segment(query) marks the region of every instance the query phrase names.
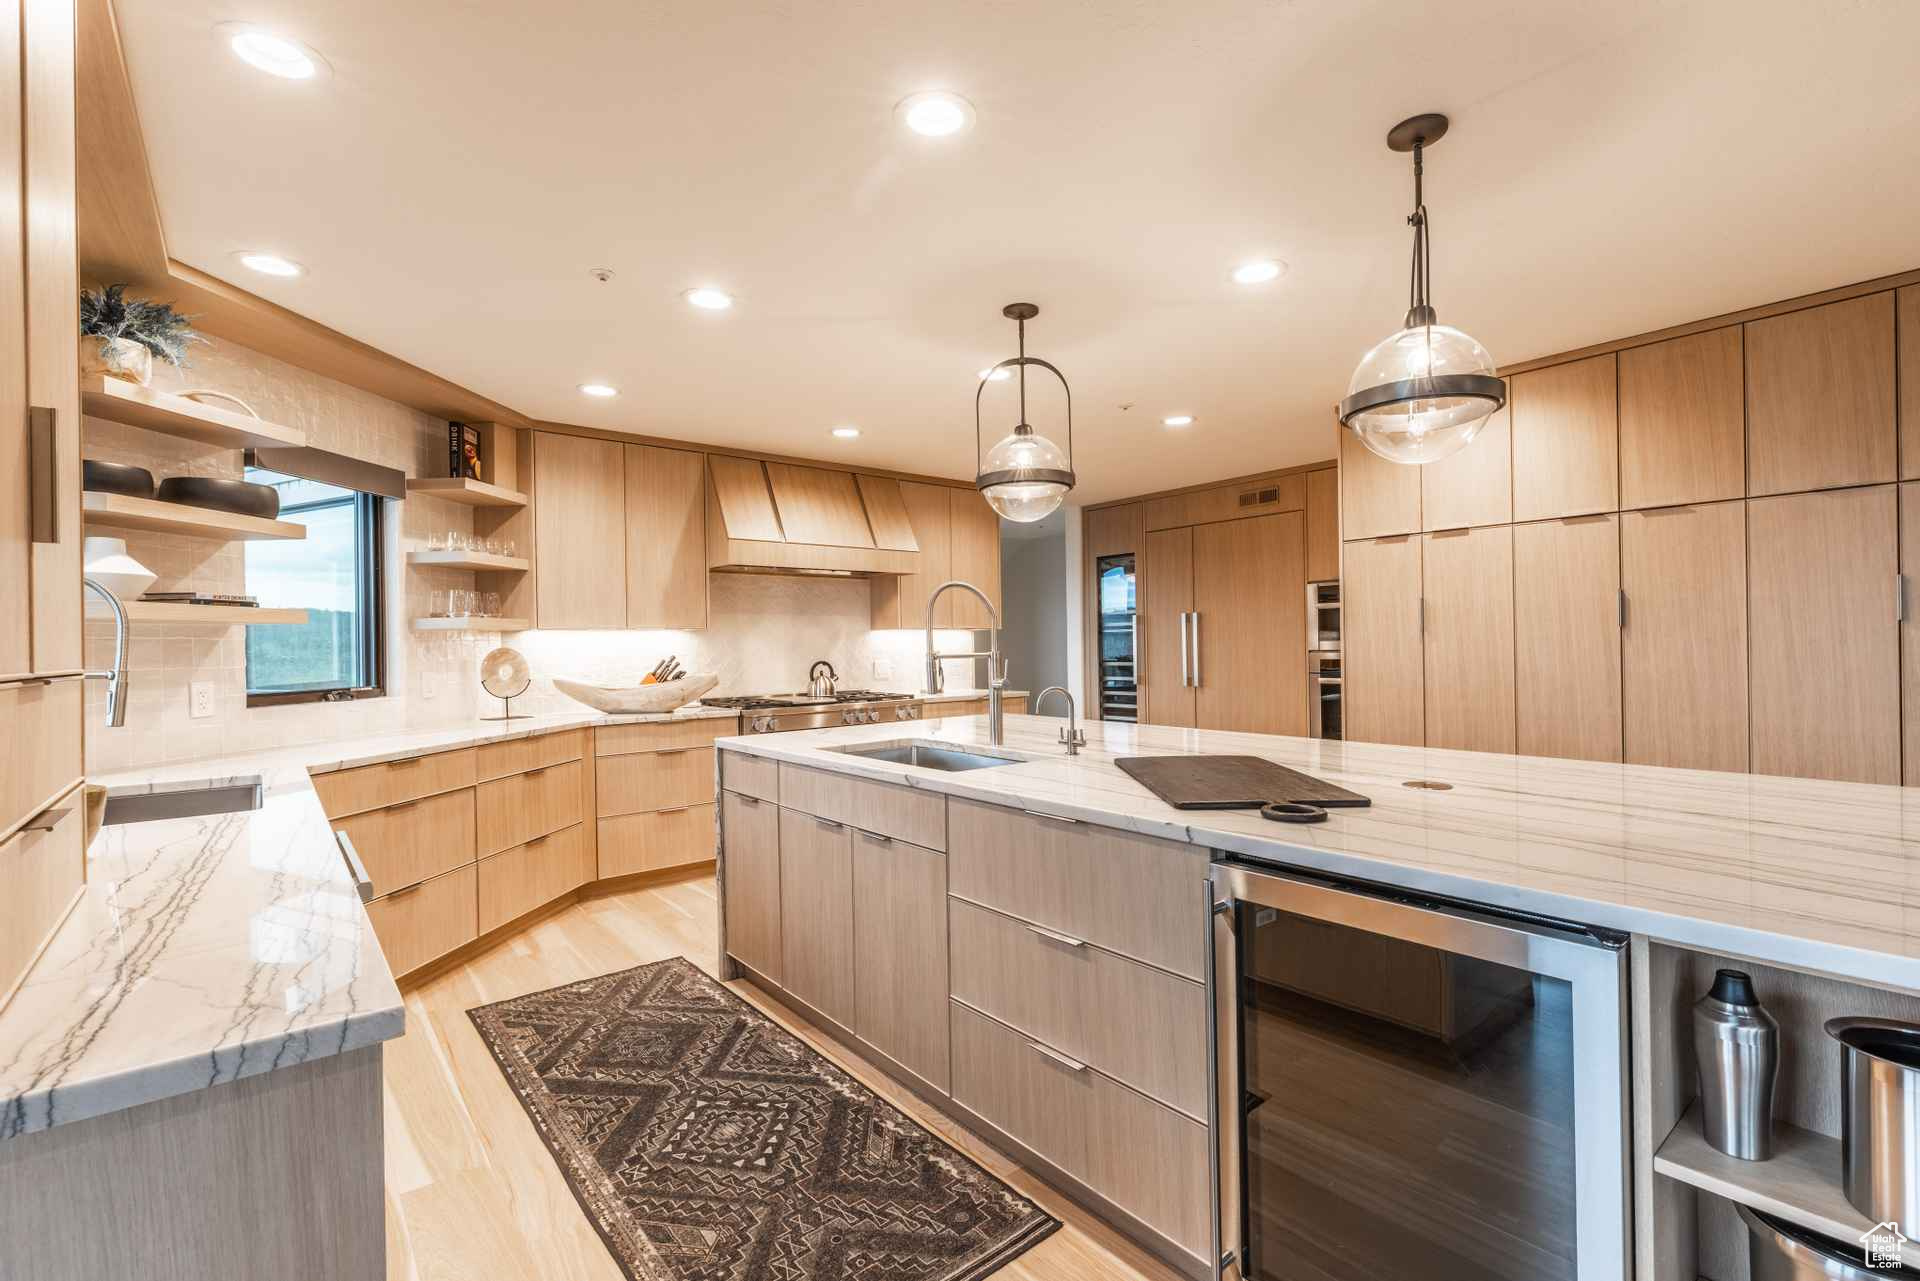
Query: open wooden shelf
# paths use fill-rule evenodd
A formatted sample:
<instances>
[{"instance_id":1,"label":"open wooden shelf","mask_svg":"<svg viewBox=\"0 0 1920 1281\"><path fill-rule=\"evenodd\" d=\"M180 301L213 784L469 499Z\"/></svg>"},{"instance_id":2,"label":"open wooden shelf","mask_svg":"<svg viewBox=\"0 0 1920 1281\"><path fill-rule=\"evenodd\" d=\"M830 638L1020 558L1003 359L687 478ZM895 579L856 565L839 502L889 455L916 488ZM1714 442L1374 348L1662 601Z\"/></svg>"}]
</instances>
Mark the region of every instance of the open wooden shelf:
<instances>
[{"instance_id":1,"label":"open wooden shelf","mask_svg":"<svg viewBox=\"0 0 1920 1281\"><path fill-rule=\"evenodd\" d=\"M527 619L504 617L466 616L462 617L427 617L415 618L412 622L413 630L420 631L517 632L527 630L530 625Z\"/></svg>"},{"instance_id":2,"label":"open wooden shelf","mask_svg":"<svg viewBox=\"0 0 1920 1281\"><path fill-rule=\"evenodd\" d=\"M98 375L83 380L81 389L83 414L222 448L280 447L304 447L307 443L306 433L253 418L238 411L147 388L125 380Z\"/></svg>"},{"instance_id":3,"label":"open wooden shelf","mask_svg":"<svg viewBox=\"0 0 1920 1281\"><path fill-rule=\"evenodd\" d=\"M1763 1162L1744 1161L1719 1153L1705 1139L1696 1099L1654 1155L1655 1172L1851 1245L1875 1224L1852 1207L1842 1190L1841 1141L1776 1120L1773 1157ZM1911 1266L1920 1266L1920 1241L1908 1247L1905 1260Z\"/></svg>"},{"instance_id":4,"label":"open wooden shelf","mask_svg":"<svg viewBox=\"0 0 1920 1281\"><path fill-rule=\"evenodd\" d=\"M524 558L469 551L414 551L407 554L409 564L489 572L520 572L530 569L530 561Z\"/></svg>"},{"instance_id":5,"label":"open wooden shelf","mask_svg":"<svg viewBox=\"0 0 1920 1281\"><path fill-rule=\"evenodd\" d=\"M237 514L200 507L91 491L83 493L83 524L232 540L305 539L307 529L300 524Z\"/></svg>"},{"instance_id":6,"label":"open wooden shelf","mask_svg":"<svg viewBox=\"0 0 1920 1281\"><path fill-rule=\"evenodd\" d=\"M421 477L406 480L407 491L475 507L525 507L528 499L524 493L466 478Z\"/></svg>"},{"instance_id":7,"label":"open wooden shelf","mask_svg":"<svg viewBox=\"0 0 1920 1281\"><path fill-rule=\"evenodd\" d=\"M302 609L210 605L132 600L123 603L131 627L144 624L267 625L300 625L308 622L308 610ZM108 618L112 615L104 603L90 597L87 609L89 618Z\"/></svg>"}]
</instances>

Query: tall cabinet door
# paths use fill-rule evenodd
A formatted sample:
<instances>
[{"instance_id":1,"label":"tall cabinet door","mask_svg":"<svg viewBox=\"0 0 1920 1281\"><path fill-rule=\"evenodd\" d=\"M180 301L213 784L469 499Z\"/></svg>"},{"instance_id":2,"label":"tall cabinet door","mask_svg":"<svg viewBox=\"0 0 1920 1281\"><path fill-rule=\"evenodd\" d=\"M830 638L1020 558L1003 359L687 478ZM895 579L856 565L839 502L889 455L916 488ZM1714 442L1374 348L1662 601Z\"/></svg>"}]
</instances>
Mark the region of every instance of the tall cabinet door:
<instances>
[{"instance_id":1,"label":"tall cabinet door","mask_svg":"<svg viewBox=\"0 0 1920 1281\"><path fill-rule=\"evenodd\" d=\"M1143 722L1189 728L1196 725L1195 693L1191 679L1189 616L1194 607L1194 526L1147 532L1142 573L1145 603L1140 615L1141 669L1145 675Z\"/></svg>"},{"instance_id":2,"label":"tall cabinet door","mask_svg":"<svg viewBox=\"0 0 1920 1281\"><path fill-rule=\"evenodd\" d=\"M1751 768L1758 773L1889 783L1900 782L1900 709L1895 487L1890 485L1748 500L1748 523L1751 716Z\"/></svg>"},{"instance_id":3,"label":"tall cabinet door","mask_svg":"<svg viewBox=\"0 0 1920 1281\"><path fill-rule=\"evenodd\" d=\"M976 490L949 488L952 576L981 588L997 610L1002 610L999 517ZM991 621L978 599L967 593L955 592L941 602L953 601L952 619L943 625L961 629L987 628Z\"/></svg>"},{"instance_id":4,"label":"tall cabinet door","mask_svg":"<svg viewBox=\"0 0 1920 1281\"><path fill-rule=\"evenodd\" d=\"M638 445L625 445L626 627L699 630L708 624L707 559L704 495L705 456L697 452Z\"/></svg>"},{"instance_id":5,"label":"tall cabinet door","mask_svg":"<svg viewBox=\"0 0 1920 1281\"><path fill-rule=\"evenodd\" d=\"M1748 770L1748 668L1745 505L1734 502L1623 513L1621 517L1621 581L1626 603L1622 645L1623 756L1627 763L1740 772Z\"/></svg>"},{"instance_id":6,"label":"tall cabinet door","mask_svg":"<svg viewBox=\"0 0 1920 1281\"><path fill-rule=\"evenodd\" d=\"M946 859L942 853L857 829L852 832L853 945L856 1016L854 1026L859 1035L944 1092L949 1085L948 999L948 913Z\"/></svg>"},{"instance_id":7,"label":"tall cabinet door","mask_svg":"<svg viewBox=\"0 0 1920 1281\"><path fill-rule=\"evenodd\" d=\"M1900 486L1899 513L1902 589L1905 606L1901 627L1901 684L1904 707L1904 784L1909 787L1920 786L1920 616L1916 616L1916 608L1920 606L1920 484L1908 483Z\"/></svg>"},{"instance_id":8,"label":"tall cabinet door","mask_svg":"<svg viewBox=\"0 0 1920 1281\"><path fill-rule=\"evenodd\" d=\"M795 810L780 809L780 878L783 985L794 995L848 1028L856 1026L854 960L852 844L848 827Z\"/></svg>"},{"instance_id":9,"label":"tall cabinet door","mask_svg":"<svg viewBox=\"0 0 1920 1281\"><path fill-rule=\"evenodd\" d=\"M22 116L20 23L0 21L0 599L10 603L0 614L0 679L33 671L30 600L32 591L32 454L29 447L26 348L23 320L26 310L24 261Z\"/></svg>"},{"instance_id":10,"label":"tall cabinet door","mask_svg":"<svg viewBox=\"0 0 1920 1281\"><path fill-rule=\"evenodd\" d=\"M916 573L873 577L870 590L872 625L875 629L912 629L925 627L927 602L933 590L952 576L950 493L953 487L903 481L897 484L918 549ZM937 606L936 626L949 627L958 593L949 593Z\"/></svg>"},{"instance_id":11,"label":"tall cabinet door","mask_svg":"<svg viewBox=\"0 0 1920 1281\"><path fill-rule=\"evenodd\" d=\"M1349 740L1424 746L1424 696L1421 620L1421 540L1416 535L1345 543L1342 585L1342 714L1345 736Z\"/></svg>"},{"instance_id":12,"label":"tall cabinet door","mask_svg":"<svg viewBox=\"0 0 1920 1281\"><path fill-rule=\"evenodd\" d=\"M1511 753L1515 750L1515 670L1513 594L1513 540L1511 527L1499 526L1425 535L1422 541L1424 684L1426 697L1425 734L1428 747Z\"/></svg>"},{"instance_id":13,"label":"tall cabinet door","mask_svg":"<svg viewBox=\"0 0 1920 1281\"><path fill-rule=\"evenodd\" d=\"M1513 529L1516 745L1520 754L1618 761L1622 751L1619 545L1617 517L1610 515L1518 525Z\"/></svg>"},{"instance_id":14,"label":"tall cabinet door","mask_svg":"<svg viewBox=\"0 0 1920 1281\"><path fill-rule=\"evenodd\" d=\"M1194 527L1193 534L1194 603L1193 646L1196 721L1201 728L1303 736L1307 726L1305 651L1305 514L1297 511Z\"/></svg>"},{"instance_id":15,"label":"tall cabinet door","mask_svg":"<svg viewBox=\"0 0 1920 1281\"><path fill-rule=\"evenodd\" d=\"M626 568L625 462L622 443L541 432L535 437L534 476L537 625L542 628L619 629L627 627Z\"/></svg>"}]
</instances>

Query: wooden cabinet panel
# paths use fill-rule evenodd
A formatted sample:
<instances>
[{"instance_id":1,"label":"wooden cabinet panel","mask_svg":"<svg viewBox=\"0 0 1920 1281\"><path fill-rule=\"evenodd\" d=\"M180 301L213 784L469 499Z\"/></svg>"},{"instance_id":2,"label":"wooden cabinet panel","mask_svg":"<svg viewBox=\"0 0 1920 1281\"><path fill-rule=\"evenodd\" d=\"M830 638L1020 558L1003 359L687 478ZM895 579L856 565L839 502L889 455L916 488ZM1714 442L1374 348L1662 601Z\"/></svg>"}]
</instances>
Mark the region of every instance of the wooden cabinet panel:
<instances>
[{"instance_id":1,"label":"wooden cabinet panel","mask_svg":"<svg viewBox=\"0 0 1920 1281\"><path fill-rule=\"evenodd\" d=\"M875 544L853 473L771 462L764 465L786 542L871 549Z\"/></svg>"},{"instance_id":2,"label":"wooden cabinet panel","mask_svg":"<svg viewBox=\"0 0 1920 1281\"><path fill-rule=\"evenodd\" d=\"M596 765L596 794L599 817L606 817L713 802L716 789L715 751L712 747L676 749L598 758Z\"/></svg>"},{"instance_id":3,"label":"wooden cabinet panel","mask_svg":"<svg viewBox=\"0 0 1920 1281\"><path fill-rule=\"evenodd\" d=\"M1090 561L1103 557L1137 553L1141 550L1145 535L1143 503L1135 502L1117 506L1091 510L1084 513L1083 551Z\"/></svg>"},{"instance_id":4,"label":"wooden cabinet panel","mask_svg":"<svg viewBox=\"0 0 1920 1281\"><path fill-rule=\"evenodd\" d=\"M477 886L475 864L468 864L404 891L371 901L365 908L394 976L403 976L478 937Z\"/></svg>"},{"instance_id":5,"label":"wooden cabinet panel","mask_svg":"<svg viewBox=\"0 0 1920 1281\"><path fill-rule=\"evenodd\" d=\"M1626 598L1626 621L1622 636L1622 687L1624 758L1628 763L1743 772L1748 768L1748 657L1745 504L1738 502L1626 513L1621 516L1621 579Z\"/></svg>"},{"instance_id":6,"label":"wooden cabinet panel","mask_svg":"<svg viewBox=\"0 0 1920 1281\"><path fill-rule=\"evenodd\" d=\"M598 819L600 876L611 877L689 866L710 861L715 857L715 803L711 802Z\"/></svg>"},{"instance_id":7,"label":"wooden cabinet panel","mask_svg":"<svg viewBox=\"0 0 1920 1281\"><path fill-rule=\"evenodd\" d=\"M1618 761L1622 754L1619 544L1617 517L1611 515L1516 526L1513 530L1516 746L1520 754Z\"/></svg>"},{"instance_id":8,"label":"wooden cabinet panel","mask_svg":"<svg viewBox=\"0 0 1920 1281\"><path fill-rule=\"evenodd\" d=\"M949 1087L947 900L945 856L910 844L856 830L852 833L854 958L857 1034L943 1092Z\"/></svg>"},{"instance_id":9,"label":"wooden cabinet panel","mask_svg":"<svg viewBox=\"0 0 1920 1281\"><path fill-rule=\"evenodd\" d=\"M1509 753L1515 751L1515 671L1513 597L1513 540L1511 527L1486 527L1462 532L1425 534L1421 551L1424 612L1423 636L1426 746Z\"/></svg>"},{"instance_id":10,"label":"wooden cabinet panel","mask_svg":"<svg viewBox=\"0 0 1920 1281\"><path fill-rule=\"evenodd\" d=\"M1511 409L1505 407L1491 416L1468 446L1447 458L1410 469L1420 472L1422 527L1428 531L1507 523L1513 518Z\"/></svg>"},{"instance_id":11,"label":"wooden cabinet panel","mask_svg":"<svg viewBox=\"0 0 1920 1281\"><path fill-rule=\"evenodd\" d=\"M728 790L777 803L779 799L779 764L770 758L756 756L737 751L725 751L720 754L719 768L723 786Z\"/></svg>"},{"instance_id":12,"label":"wooden cabinet panel","mask_svg":"<svg viewBox=\"0 0 1920 1281\"><path fill-rule=\"evenodd\" d=\"M590 730L584 728L480 745L475 749L477 779L484 781L584 758Z\"/></svg>"},{"instance_id":13,"label":"wooden cabinet panel","mask_svg":"<svg viewBox=\"0 0 1920 1281\"><path fill-rule=\"evenodd\" d=\"M1351 429L1339 428L1340 448L1340 506L1343 537L1351 540L1417 532L1422 527L1420 467L1393 463L1370 452Z\"/></svg>"},{"instance_id":14,"label":"wooden cabinet panel","mask_svg":"<svg viewBox=\"0 0 1920 1281\"><path fill-rule=\"evenodd\" d=\"M1142 676L1139 719L1144 723L1189 727L1196 726L1195 691L1191 683L1189 615L1194 606L1193 527L1153 531L1144 535L1144 554L1136 560L1141 581L1137 601L1138 650L1135 663Z\"/></svg>"},{"instance_id":15,"label":"wooden cabinet panel","mask_svg":"<svg viewBox=\"0 0 1920 1281\"><path fill-rule=\"evenodd\" d=\"M781 920L796 925L782 930L782 984L789 992L848 1029L854 1028L856 1015L853 957L853 892L850 830L844 825L794 810L780 809L780 870Z\"/></svg>"},{"instance_id":16,"label":"wooden cabinet panel","mask_svg":"<svg viewBox=\"0 0 1920 1281\"><path fill-rule=\"evenodd\" d=\"M590 817L588 788L590 784L585 762L572 762L479 784L475 793L477 852L483 856L527 842Z\"/></svg>"},{"instance_id":17,"label":"wooden cabinet panel","mask_svg":"<svg viewBox=\"0 0 1920 1281\"><path fill-rule=\"evenodd\" d=\"M1900 474L1903 479L1920 478L1920 284L1899 289L1897 296L1897 327L1899 346L1899 448Z\"/></svg>"},{"instance_id":18,"label":"wooden cabinet panel","mask_svg":"<svg viewBox=\"0 0 1920 1281\"><path fill-rule=\"evenodd\" d=\"M78 676L55 681L0 684L0 753L0 835L11 833L82 779L83 685Z\"/></svg>"},{"instance_id":19,"label":"wooden cabinet panel","mask_svg":"<svg viewBox=\"0 0 1920 1281\"><path fill-rule=\"evenodd\" d=\"M1094 1073L1088 1083L1086 1183L1196 1256L1205 1259L1211 1240L1208 1137L1205 1125Z\"/></svg>"},{"instance_id":20,"label":"wooden cabinet panel","mask_svg":"<svg viewBox=\"0 0 1920 1281\"><path fill-rule=\"evenodd\" d=\"M1305 543L1303 514L1295 512L1199 526L1194 531L1194 587L1193 666L1196 720L1200 728L1291 735L1306 733L1305 610Z\"/></svg>"},{"instance_id":21,"label":"wooden cabinet panel","mask_svg":"<svg viewBox=\"0 0 1920 1281\"><path fill-rule=\"evenodd\" d=\"M636 629L704 629L708 622L707 546L704 505L705 457L696 452L630 444L625 446L625 627Z\"/></svg>"},{"instance_id":22,"label":"wooden cabinet panel","mask_svg":"<svg viewBox=\"0 0 1920 1281\"><path fill-rule=\"evenodd\" d=\"M1755 499L1748 502L1748 600L1750 634L1751 768L1759 773L1890 783L1900 780L1899 637L1895 621L1897 560L1896 497L1893 486Z\"/></svg>"},{"instance_id":23,"label":"wooden cabinet panel","mask_svg":"<svg viewBox=\"0 0 1920 1281\"><path fill-rule=\"evenodd\" d=\"M919 547L899 484L895 479L856 474L855 480L875 546L882 549L917 552Z\"/></svg>"},{"instance_id":24,"label":"wooden cabinet panel","mask_svg":"<svg viewBox=\"0 0 1920 1281\"><path fill-rule=\"evenodd\" d=\"M1739 498L1745 493L1746 476L1742 328L1737 325L1624 350L1618 354L1620 502L1623 508L1659 507Z\"/></svg>"},{"instance_id":25,"label":"wooden cabinet panel","mask_svg":"<svg viewBox=\"0 0 1920 1281\"><path fill-rule=\"evenodd\" d=\"M926 848L944 850L947 844L946 801L943 795L784 764L780 765L780 802L782 806L908 841Z\"/></svg>"},{"instance_id":26,"label":"wooden cabinet panel","mask_svg":"<svg viewBox=\"0 0 1920 1281\"><path fill-rule=\"evenodd\" d=\"M1306 540L1306 576L1308 581L1318 582L1338 579L1340 575L1339 481L1337 467L1307 473Z\"/></svg>"},{"instance_id":27,"label":"wooden cabinet panel","mask_svg":"<svg viewBox=\"0 0 1920 1281\"><path fill-rule=\"evenodd\" d=\"M26 310L21 35L17 20L0 24L0 315L7 322L0 334L0 600L16 603L0 613L0 678L29 673L34 669L32 650L32 476L29 440L27 358L23 321Z\"/></svg>"},{"instance_id":28,"label":"wooden cabinet panel","mask_svg":"<svg viewBox=\"0 0 1920 1281\"><path fill-rule=\"evenodd\" d=\"M1745 326L1748 466L1748 494L1761 495L1890 481L1896 477L1894 295L1884 292L1751 322Z\"/></svg>"},{"instance_id":29,"label":"wooden cabinet panel","mask_svg":"<svg viewBox=\"0 0 1920 1281\"><path fill-rule=\"evenodd\" d=\"M1049 1055L1041 1045L956 1001L951 1006L953 1099L1072 1177L1085 1179L1092 1073L1066 1056Z\"/></svg>"},{"instance_id":30,"label":"wooden cabinet panel","mask_svg":"<svg viewBox=\"0 0 1920 1281\"><path fill-rule=\"evenodd\" d=\"M1610 511L1618 509L1618 425L1616 359L1612 353L1519 374L1510 380L1513 520L1528 521Z\"/></svg>"},{"instance_id":31,"label":"wooden cabinet panel","mask_svg":"<svg viewBox=\"0 0 1920 1281\"><path fill-rule=\"evenodd\" d=\"M1422 541L1417 535L1346 543L1342 584L1342 713L1345 736L1350 740L1420 746L1425 742L1424 660L1422 630Z\"/></svg>"},{"instance_id":32,"label":"wooden cabinet panel","mask_svg":"<svg viewBox=\"0 0 1920 1281\"><path fill-rule=\"evenodd\" d=\"M601 725L594 730L594 749L597 756L603 757L628 753L706 746L716 738L736 735L739 731L738 717L729 716L664 722Z\"/></svg>"},{"instance_id":33,"label":"wooden cabinet panel","mask_svg":"<svg viewBox=\"0 0 1920 1281\"><path fill-rule=\"evenodd\" d=\"M580 823L478 861L477 868L478 929L483 934L553 901L595 877L594 846L585 823Z\"/></svg>"},{"instance_id":34,"label":"wooden cabinet panel","mask_svg":"<svg viewBox=\"0 0 1920 1281\"><path fill-rule=\"evenodd\" d=\"M708 456L708 468L713 500L720 512L724 529L731 539L779 543L785 539L769 488L765 468L759 460L715 454Z\"/></svg>"},{"instance_id":35,"label":"wooden cabinet panel","mask_svg":"<svg viewBox=\"0 0 1920 1281\"><path fill-rule=\"evenodd\" d=\"M872 626L877 629L912 629L925 627L927 601L933 590L953 576L950 498L952 487L900 481L897 488L918 550L918 570L911 574L878 576L870 580ZM937 607L936 626L951 626L954 595L950 593Z\"/></svg>"},{"instance_id":36,"label":"wooden cabinet panel","mask_svg":"<svg viewBox=\"0 0 1920 1281\"><path fill-rule=\"evenodd\" d=\"M1147 531L1218 522L1274 513L1305 510L1308 502L1307 474L1297 472L1278 476L1256 477L1244 481L1150 499L1144 503L1144 523Z\"/></svg>"},{"instance_id":37,"label":"wooden cabinet panel","mask_svg":"<svg viewBox=\"0 0 1920 1281\"><path fill-rule=\"evenodd\" d=\"M1002 610L1000 533L998 516L977 491L952 487L948 491L950 504L952 577L978 586L992 602L996 611ZM942 600L954 602L951 620L943 625L961 629L988 628L991 620L977 598L957 591Z\"/></svg>"},{"instance_id":38,"label":"wooden cabinet panel","mask_svg":"<svg viewBox=\"0 0 1920 1281\"><path fill-rule=\"evenodd\" d=\"M1900 561L1903 597L1906 607L1900 629L1901 684L1903 707L1903 782L1907 787L1920 786L1920 612L1920 558L1920 484L1902 484L1899 497Z\"/></svg>"},{"instance_id":39,"label":"wooden cabinet panel","mask_svg":"<svg viewBox=\"0 0 1920 1281\"><path fill-rule=\"evenodd\" d=\"M477 776L477 755L475 749L469 748L314 775L311 782L329 818L336 819L367 810L386 807L438 793L474 787Z\"/></svg>"},{"instance_id":40,"label":"wooden cabinet panel","mask_svg":"<svg viewBox=\"0 0 1920 1281\"><path fill-rule=\"evenodd\" d=\"M777 804L729 791L721 799L724 842L722 873L727 952L771 981L782 983L780 814Z\"/></svg>"},{"instance_id":41,"label":"wooden cabinet panel","mask_svg":"<svg viewBox=\"0 0 1920 1281\"><path fill-rule=\"evenodd\" d=\"M476 856L474 790L463 789L339 819L335 827L346 832L367 873L377 897L401 889L473 861Z\"/></svg>"},{"instance_id":42,"label":"wooden cabinet panel","mask_svg":"<svg viewBox=\"0 0 1920 1281\"><path fill-rule=\"evenodd\" d=\"M4 877L5 892L0 894L0 1010L25 977L45 943L65 919L85 884L84 798L77 789L54 801L66 811L46 830L21 830L0 842L0 877Z\"/></svg>"},{"instance_id":43,"label":"wooden cabinet panel","mask_svg":"<svg viewBox=\"0 0 1920 1281\"><path fill-rule=\"evenodd\" d=\"M535 579L538 627L550 629L620 629L627 626L625 549L627 544L624 446L617 442L538 432L534 437Z\"/></svg>"}]
</instances>

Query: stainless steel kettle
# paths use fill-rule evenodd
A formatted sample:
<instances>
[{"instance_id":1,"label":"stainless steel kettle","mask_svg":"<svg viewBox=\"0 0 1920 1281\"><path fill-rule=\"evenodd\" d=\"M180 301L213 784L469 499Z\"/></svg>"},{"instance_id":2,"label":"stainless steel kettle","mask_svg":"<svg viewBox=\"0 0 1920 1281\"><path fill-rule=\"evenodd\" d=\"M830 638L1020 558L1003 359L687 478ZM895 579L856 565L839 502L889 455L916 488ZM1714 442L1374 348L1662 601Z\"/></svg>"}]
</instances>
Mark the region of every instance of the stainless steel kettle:
<instances>
[{"instance_id":1,"label":"stainless steel kettle","mask_svg":"<svg viewBox=\"0 0 1920 1281\"><path fill-rule=\"evenodd\" d=\"M809 672L808 696L816 698L834 698L837 674L829 661L822 659L814 662Z\"/></svg>"}]
</instances>

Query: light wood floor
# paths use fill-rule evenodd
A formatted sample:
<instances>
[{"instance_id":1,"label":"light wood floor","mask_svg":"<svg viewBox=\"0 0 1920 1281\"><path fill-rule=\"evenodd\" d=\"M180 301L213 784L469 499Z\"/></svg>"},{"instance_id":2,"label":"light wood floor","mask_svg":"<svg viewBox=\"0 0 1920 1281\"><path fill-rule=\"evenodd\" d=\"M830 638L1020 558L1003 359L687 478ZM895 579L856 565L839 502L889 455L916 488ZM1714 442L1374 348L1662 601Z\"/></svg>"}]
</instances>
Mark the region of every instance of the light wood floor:
<instances>
[{"instance_id":1,"label":"light wood floor","mask_svg":"<svg viewBox=\"0 0 1920 1281\"><path fill-rule=\"evenodd\" d=\"M713 973L716 962L716 886L710 875L579 903L509 941L407 993L408 1034L386 1046L386 1224L390 1281L491 1278L622 1281L615 1265L465 1014L474 1006L678 954ZM1011 1281L1176 1281L1177 1275L886 1079L859 1058L835 1046L739 982L731 987L885 1097L1064 1221L1064 1228L996 1274Z\"/></svg>"}]
</instances>

